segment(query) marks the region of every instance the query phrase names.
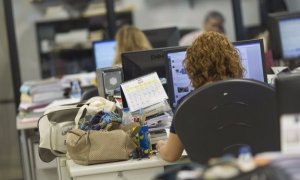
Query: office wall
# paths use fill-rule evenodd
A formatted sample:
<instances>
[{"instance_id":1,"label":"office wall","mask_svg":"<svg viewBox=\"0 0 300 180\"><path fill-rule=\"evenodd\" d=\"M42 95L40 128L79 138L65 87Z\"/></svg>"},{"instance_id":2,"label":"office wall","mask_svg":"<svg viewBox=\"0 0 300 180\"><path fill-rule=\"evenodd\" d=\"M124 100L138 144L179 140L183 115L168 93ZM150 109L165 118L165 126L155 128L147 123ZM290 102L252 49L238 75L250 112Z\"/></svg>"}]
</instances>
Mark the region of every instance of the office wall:
<instances>
[{"instance_id":1,"label":"office wall","mask_svg":"<svg viewBox=\"0 0 300 180\"><path fill-rule=\"evenodd\" d=\"M0 1L0 82L1 86L0 95L0 179L7 180L17 179L21 179L22 175L21 162L19 152L19 145L17 136L16 123L16 117L14 100L13 93L13 87L10 64L9 50L6 27L6 22L5 18L3 1Z\"/></svg>"},{"instance_id":2,"label":"office wall","mask_svg":"<svg viewBox=\"0 0 300 180\"><path fill-rule=\"evenodd\" d=\"M136 24L139 28L146 29L159 27L176 26L183 28L201 28L205 16L208 12L212 10L216 10L222 13L225 17L226 21L225 25L226 33L231 40L235 40L235 34L233 16L232 9L231 0L195 0L193 7L190 7L188 0L128 0L124 0L124 3L130 3L134 4L135 8L134 20Z\"/></svg>"},{"instance_id":3,"label":"office wall","mask_svg":"<svg viewBox=\"0 0 300 180\"><path fill-rule=\"evenodd\" d=\"M187 0L123 0L123 3L132 4L135 6L134 20L137 26L143 29L172 26L177 26L181 28L201 28L204 17L209 11L214 10L220 11L226 17L225 29L226 27L226 33L231 40L235 40L235 34L231 0L195 0L192 8ZM12 0L13 4L17 41L19 53L21 76L23 81L41 78L40 69L34 22L41 18L47 4L43 3L44 4L35 5L26 0ZM242 4L245 10L244 15L244 19L245 25L251 25L257 23L259 15L258 13L258 9L255 9L258 0L243 0ZM58 0L50 1L53 5Z\"/></svg>"},{"instance_id":4,"label":"office wall","mask_svg":"<svg viewBox=\"0 0 300 180\"><path fill-rule=\"evenodd\" d=\"M242 15L243 17L244 26L248 27L249 26L255 26L260 25L260 18L259 1L261 0L241 0Z\"/></svg>"},{"instance_id":5,"label":"office wall","mask_svg":"<svg viewBox=\"0 0 300 180\"><path fill-rule=\"evenodd\" d=\"M291 12L295 12L300 11L300 1L298 0L285 0L286 3L289 11Z\"/></svg>"},{"instance_id":6,"label":"office wall","mask_svg":"<svg viewBox=\"0 0 300 180\"><path fill-rule=\"evenodd\" d=\"M26 0L12 0L16 34L18 51L19 57L20 68L22 80L23 81L35 79L39 79L41 77L40 72L40 66L39 62L35 28L34 22L40 18L41 18L43 9L39 6L33 4Z\"/></svg>"},{"instance_id":7,"label":"office wall","mask_svg":"<svg viewBox=\"0 0 300 180\"><path fill-rule=\"evenodd\" d=\"M0 68L0 74L1 80L0 78L1 85L0 96L0 100L13 100L14 96L12 88L13 87L12 80L10 65L10 60L8 48L8 44L5 20L3 5L3 1L1 1L0 8L0 63L1 61Z\"/></svg>"}]
</instances>

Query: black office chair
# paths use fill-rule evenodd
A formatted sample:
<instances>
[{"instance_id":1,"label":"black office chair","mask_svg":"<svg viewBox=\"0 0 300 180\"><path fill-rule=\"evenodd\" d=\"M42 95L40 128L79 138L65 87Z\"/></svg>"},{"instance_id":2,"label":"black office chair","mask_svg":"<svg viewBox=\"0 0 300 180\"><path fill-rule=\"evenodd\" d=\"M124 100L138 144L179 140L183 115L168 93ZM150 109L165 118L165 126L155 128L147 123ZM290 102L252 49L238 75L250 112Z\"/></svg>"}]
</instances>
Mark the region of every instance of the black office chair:
<instances>
[{"instance_id":1,"label":"black office chair","mask_svg":"<svg viewBox=\"0 0 300 180\"><path fill-rule=\"evenodd\" d=\"M295 114L300 113L300 73L290 74L292 73L283 73L277 76L279 77L275 79L276 94L277 98L278 109L279 115L286 114Z\"/></svg>"},{"instance_id":2,"label":"black office chair","mask_svg":"<svg viewBox=\"0 0 300 180\"><path fill-rule=\"evenodd\" d=\"M98 89L97 87L92 87L92 88L85 90L82 95L81 100L81 101L85 101L93 97L98 96L99 96Z\"/></svg>"},{"instance_id":3,"label":"black office chair","mask_svg":"<svg viewBox=\"0 0 300 180\"><path fill-rule=\"evenodd\" d=\"M186 97L178 107L174 117L176 131L184 146L191 160L200 163L206 163L211 157L218 157L228 153L232 153L236 155L240 147L246 145L250 146L254 154L267 151L275 151L280 150L280 135L279 122L276 116L276 101L274 88L261 82L249 80L229 80L212 83L204 86L196 90Z\"/></svg>"}]
</instances>

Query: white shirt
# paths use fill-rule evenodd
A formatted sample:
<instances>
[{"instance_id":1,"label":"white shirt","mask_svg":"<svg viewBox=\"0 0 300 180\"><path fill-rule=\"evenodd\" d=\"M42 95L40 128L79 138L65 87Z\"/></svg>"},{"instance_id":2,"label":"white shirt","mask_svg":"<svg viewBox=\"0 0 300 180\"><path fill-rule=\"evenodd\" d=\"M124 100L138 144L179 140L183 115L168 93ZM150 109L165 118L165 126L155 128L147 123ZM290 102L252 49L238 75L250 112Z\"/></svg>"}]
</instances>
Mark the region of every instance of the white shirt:
<instances>
[{"instance_id":1,"label":"white shirt","mask_svg":"<svg viewBox=\"0 0 300 180\"><path fill-rule=\"evenodd\" d=\"M181 38L179 42L179 46L188 46L192 45L193 42L199 35L203 33L203 31L193 31L185 35Z\"/></svg>"}]
</instances>

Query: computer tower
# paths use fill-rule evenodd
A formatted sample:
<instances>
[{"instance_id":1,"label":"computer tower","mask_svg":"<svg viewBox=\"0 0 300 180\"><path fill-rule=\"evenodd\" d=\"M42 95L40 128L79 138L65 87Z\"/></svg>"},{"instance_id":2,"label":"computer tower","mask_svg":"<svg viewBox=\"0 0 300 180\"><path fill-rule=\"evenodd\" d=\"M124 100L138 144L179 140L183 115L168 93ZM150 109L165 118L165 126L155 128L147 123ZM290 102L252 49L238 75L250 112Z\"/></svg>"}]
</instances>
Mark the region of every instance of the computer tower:
<instances>
[{"instance_id":1,"label":"computer tower","mask_svg":"<svg viewBox=\"0 0 300 180\"><path fill-rule=\"evenodd\" d=\"M120 87L120 85L123 81L123 75L122 68L118 67L109 67L107 68L100 68L96 70L97 85L98 87L99 96L106 98L110 95L114 95L116 91L119 91Z\"/></svg>"}]
</instances>

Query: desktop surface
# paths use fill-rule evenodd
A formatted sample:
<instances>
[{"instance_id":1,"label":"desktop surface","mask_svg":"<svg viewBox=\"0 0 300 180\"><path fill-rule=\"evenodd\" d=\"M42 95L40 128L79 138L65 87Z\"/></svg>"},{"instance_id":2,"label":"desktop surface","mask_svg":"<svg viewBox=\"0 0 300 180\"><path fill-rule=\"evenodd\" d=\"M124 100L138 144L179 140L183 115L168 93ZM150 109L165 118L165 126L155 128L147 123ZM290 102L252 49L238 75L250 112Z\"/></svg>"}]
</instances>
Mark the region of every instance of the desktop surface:
<instances>
[{"instance_id":1,"label":"desktop surface","mask_svg":"<svg viewBox=\"0 0 300 180\"><path fill-rule=\"evenodd\" d=\"M109 41L98 41L93 43L93 47L95 62L97 70L99 68L101 68L112 67L115 55L116 44L117 43L113 40Z\"/></svg>"},{"instance_id":2,"label":"desktop surface","mask_svg":"<svg viewBox=\"0 0 300 180\"><path fill-rule=\"evenodd\" d=\"M180 159L177 161L173 163L167 162L162 159L157 155L153 156L152 156L148 159L149 158L141 159L132 159L125 161L115 162L85 166L76 164L71 160L67 160L67 166L71 177L82 177L87 176L87 177L95 175L98 179L101 179L101 174L114 173L121 172L132 171L136 174L137 173L143 173L143 170L146 170L153 171L149 174L155 175L159 173L157 168L161 168L161 169L163 173L163 167L168 165L172 165L185 163L189 163L191 161L185 156L184 156ZM134 170L138 170L139 171L134 171ZM138 174L139 176L142 174ZM140 176L139 178L136 179L140 179Z\"/></svg>"}]
</instances>

